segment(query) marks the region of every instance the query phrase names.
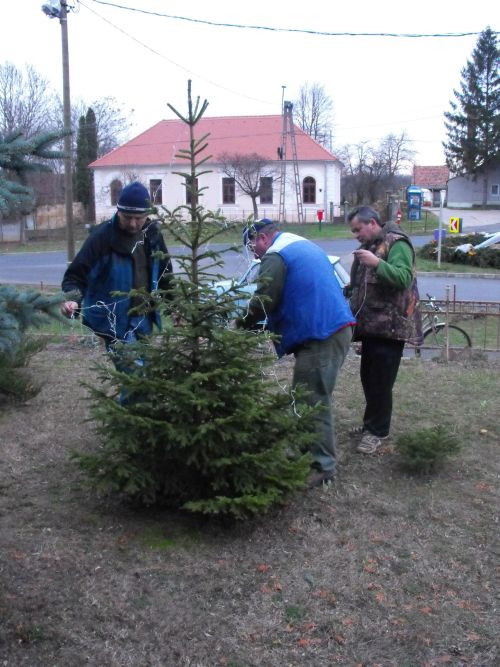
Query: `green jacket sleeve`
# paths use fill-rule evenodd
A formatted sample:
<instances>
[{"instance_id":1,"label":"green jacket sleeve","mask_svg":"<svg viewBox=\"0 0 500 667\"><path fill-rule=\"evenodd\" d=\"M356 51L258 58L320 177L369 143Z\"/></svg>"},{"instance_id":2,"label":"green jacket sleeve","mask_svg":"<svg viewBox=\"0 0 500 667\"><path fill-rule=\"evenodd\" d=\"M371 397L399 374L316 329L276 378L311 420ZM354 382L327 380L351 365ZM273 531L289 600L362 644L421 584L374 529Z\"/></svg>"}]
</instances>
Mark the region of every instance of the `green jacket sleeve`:
<instances>
[{"instance_id":1,"label":"green jacket sleeve","mask_svg":"<svg viewBox=\"0 0 500 667\"><path fill-rule=\"evenodd\" d=\"M381 260L376 269L376 275L382 282L402 291L411 285L413 275L413 252L411 246L405 241L396 241L391 248L387 260Z\"/></svg>"},{"instance_id":2,"label":"green jacket sleeve","mask_svg":"<svg viewBox=\"0 0 500 667\"><path fill-rule=\"evenodd\" d=\"M248 311L245 315L238 323L245 328L253 328L257 323L266 318L268 314L274 311L280 302L286 278L286 265L278 253L270 253L263 256L257 281L257 288L249 304Z\"/></svg>"}]
</instances>

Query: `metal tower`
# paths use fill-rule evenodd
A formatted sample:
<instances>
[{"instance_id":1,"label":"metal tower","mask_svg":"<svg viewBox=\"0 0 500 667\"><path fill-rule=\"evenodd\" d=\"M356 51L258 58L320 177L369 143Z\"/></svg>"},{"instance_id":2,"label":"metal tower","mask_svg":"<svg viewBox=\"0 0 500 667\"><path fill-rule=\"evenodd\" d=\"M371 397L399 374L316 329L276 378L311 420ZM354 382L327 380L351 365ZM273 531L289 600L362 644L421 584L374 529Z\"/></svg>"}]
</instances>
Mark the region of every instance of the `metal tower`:
<instances>
[{"instance_id":1,"label":"metal tower","mask_svg":"<svg viewBox=\"0 0 500 667\"><path fill-rule=\"evenodd\" d=\"M294 178L297 206L297 218L299 223L303 223L303 213L302 192L299 175L296 142L293 120L293 103L289 101L284 101L283 108L283 123L281 145L278 154L281 160L280 187L279 214L279 222L285 222L285 202L286 180L287 152L287 137L290 137L290 142L292 150L292 159Z\"/></svg>"}]
</instances>

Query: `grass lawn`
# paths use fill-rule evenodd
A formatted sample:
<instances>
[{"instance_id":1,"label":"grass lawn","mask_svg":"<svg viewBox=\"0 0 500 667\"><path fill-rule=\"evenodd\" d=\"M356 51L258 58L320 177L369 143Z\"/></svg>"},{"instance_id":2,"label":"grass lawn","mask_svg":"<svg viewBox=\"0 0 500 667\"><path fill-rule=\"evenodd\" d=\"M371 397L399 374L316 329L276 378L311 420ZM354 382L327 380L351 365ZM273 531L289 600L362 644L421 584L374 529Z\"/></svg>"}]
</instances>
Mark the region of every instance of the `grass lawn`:
<instances>
[{"instance_id":1,"label":"grass lawn","mask_svg":"<svg viewBox=\"0 0 500 667\"><path fill-rule=\"evenodd\" d=\"M350 665L405 667L449 665L482 667L498 664L495 571L500 460L498 456L498 365L481 361L448 364L412 359L403 361L395 388L393 436L441 423L456 431L464 449L433 475L412 478L401 469L391 440L376 456L359 456L347 430L360 422L363 404L359 378L359 357L347 357L336 392L339 476L333 487L301 493L267 516L240 526L154 509L139 511L88 492L69 456L70 450L91 451L100 445L88 413L82 381L97 382L94 363L102 353L69 340L39 353L31 363L32 378L42 386L40 394L23 405L3 405L0 417L0 437L4 470L0 490L2 565L0 572L0 644L4 665L73 665L243 667ZM274 366L281 381L290 380L291 362L285 358Z\"/></svg>"},{"instance_id":2,"label":"grass lawn","mask_svg":"<svg viewBox=\"0 0 500 667\"><path fill-rule=\"evenodd\" d=\"M500 273L500 270L490 267L481 267L449 262L441 262L441 266L438 266L437 261L423 258L417 255L417 270L420 271L432 272L437 271L435 272L465 273L496 274Z\"/></svg>"}]
</instances>

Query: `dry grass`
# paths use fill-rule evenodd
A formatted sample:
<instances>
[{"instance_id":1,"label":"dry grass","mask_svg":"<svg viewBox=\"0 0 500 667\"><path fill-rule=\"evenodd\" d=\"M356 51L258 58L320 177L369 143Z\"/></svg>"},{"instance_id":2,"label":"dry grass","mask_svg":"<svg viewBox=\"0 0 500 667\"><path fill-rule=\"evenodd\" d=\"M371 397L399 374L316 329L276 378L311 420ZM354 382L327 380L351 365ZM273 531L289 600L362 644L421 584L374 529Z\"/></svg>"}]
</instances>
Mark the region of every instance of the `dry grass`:
<instances>
[{"instance_id":1,"label":"dry grass","mask_svg":"<svg viewBox=\"0 0 500 667\"><path fill-rule=\"evenodd\" d=\"M3 447L0 495L2 558L0 589L0 664L4 666L225 666L232 667L302 665L430 666L443 664L484 666L497 664L494 587L498 499L498 367L450 365L412 359L404 362L396 389L394 435L444 421L457 431L466 446L434 477L414 479L401 473L390 442L377 457L361 457L347 437L348 428L359 421L362 404L356 356L347 359L336 394L339 429L339 478L335 486L302 494L259 522L233 527L173 513L135 512L111 502L99 501L80 486L78 472L68 461L69 450L96 447L79 379L91 377L88 368L98 352L67 343L43 351L33 362L33 371L44 386L39 396L22 406L4 406L0 418L0 437ZM277 363L278 375L288 377L291 363Z\"/></svg>"}]
</instances>

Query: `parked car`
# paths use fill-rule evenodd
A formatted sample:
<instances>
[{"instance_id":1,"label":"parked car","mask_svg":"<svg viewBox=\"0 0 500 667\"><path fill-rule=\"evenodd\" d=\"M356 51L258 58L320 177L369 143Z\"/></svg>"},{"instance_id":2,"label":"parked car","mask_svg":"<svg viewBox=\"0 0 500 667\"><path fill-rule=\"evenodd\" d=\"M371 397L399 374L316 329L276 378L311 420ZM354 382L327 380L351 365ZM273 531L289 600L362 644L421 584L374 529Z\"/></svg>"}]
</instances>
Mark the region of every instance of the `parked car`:
<instances>
[{"instance_id":1,"label":"parked car","mask_svg":"<svg viewBox=\"0 0 500 667\"><path fill-rule=\"evenodd\" d=\"M234 300L235 310L233 317L235 317L245 309L257 286L257 278L260 267L260 259L254 259L240 278L231 279L215 282L214 287L219 294L226 292L232 288L236 288L238 295L242 297ZM350 276L341 264L339 256L327 255L331 264L336 278L342 290L350 281Z\"/></svg>"}]
</instances>

